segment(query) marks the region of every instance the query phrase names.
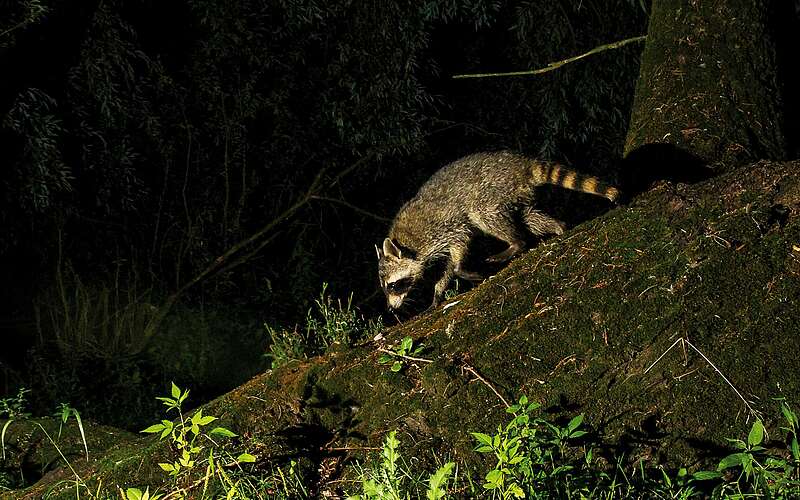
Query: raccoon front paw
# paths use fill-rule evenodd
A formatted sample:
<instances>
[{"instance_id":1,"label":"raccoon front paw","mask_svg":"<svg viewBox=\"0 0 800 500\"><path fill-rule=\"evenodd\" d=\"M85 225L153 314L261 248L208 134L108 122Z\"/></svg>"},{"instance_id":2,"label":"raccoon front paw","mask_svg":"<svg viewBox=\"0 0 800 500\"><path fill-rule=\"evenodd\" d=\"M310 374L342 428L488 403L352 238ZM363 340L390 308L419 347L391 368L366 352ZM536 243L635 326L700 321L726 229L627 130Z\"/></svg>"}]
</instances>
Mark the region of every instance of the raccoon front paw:
<instances>
[{"instance_id":1,"label":"raccoon front paw","mask_svg":"<svg viewBox=\"0 0 800 500\"><path fill-rule=\"evenodd\" d=\"M509 255L508 252L501 252L497 255L493 255L490 257L486 257L486 264L496 264L510 260L511 260L512 255Z\"/></svg>"},{"instance_id":2,"label":"raccoon front paw","mask_svg":"<svg viewBox=\"0 0 800 500\"><path fill-rule=\"evenodd\" d=\"M456 268L453 273L458 277L468 281L479 281L484 278L479 273L466 271L460 268Z\"/></svg>"},{"instance_id":3,"label":"raccoon front paw","mask_svg":"<svg viewBox=\"0 0 800 500\"><path fill-rule=\"evenodd\" d=\"M488 263L498 263L505 262L509 260L521 252L524 246L516 244L512 244L504 251L489 257L484 260Z\"/></svg>"}]
</instances>

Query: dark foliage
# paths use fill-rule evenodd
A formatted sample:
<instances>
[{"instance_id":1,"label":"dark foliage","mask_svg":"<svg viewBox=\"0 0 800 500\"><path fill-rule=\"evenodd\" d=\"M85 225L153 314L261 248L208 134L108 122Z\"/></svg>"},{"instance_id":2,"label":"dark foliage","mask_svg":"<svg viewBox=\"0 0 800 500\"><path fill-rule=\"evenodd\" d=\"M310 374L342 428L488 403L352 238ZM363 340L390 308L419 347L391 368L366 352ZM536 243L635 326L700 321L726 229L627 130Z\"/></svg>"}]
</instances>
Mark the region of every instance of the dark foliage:
<instances>
[{"instance_id":1,"label":"dark foliage","mask_svg":"<svg viewBox=\"0 0 800 500\"><path fill-rule=\"evenodd\" d=\"M383 236L387 219L430 173L446 161L476 150L509 148L570 162L583 169L614 179L637 72L638 48L609 52L537 78L452 81L452 73L535 68L644 31L645 15L638 2L493 2L488 0L403 2L324 1L320 0L157 2L151 0L88 2L0 1L0 145L0 204L2 271L4 279L2 327L14 341L0 360L5 385L51 384L52 399L83 396L57 387L82 387L96 370L138 374L133 391L191 371L190 363L170 369L152 347L144 351L146 359L99 365L97 325L130 313L134 323L226 251L297 202L319 174L325 199L312 200L243 253L273 238L241 265L213 276L181 297L185 308L218 318L240 317L242 325L261 320L290 324L302 317L325 280L342 297L352 291L364 311L378 310L371 244ZM103 293L110 294L105 319L86 327L89 340L67 330L83 304L99 304ZM160 333L162 350L180 351L180 321ZM235 380L194 381L212 392L236 385L246 373L235 373ZM35 377L14 361L29 347L35 347ZM198 340L220 349L217 326L207 326ZM107 385L124 392L124 376L115 374ZM342 178L335 176L361 159L361 165ZM153 398L132 395L122 407ZM237 333L255 338L257 327Z\"/></svg>"}]
</instances>

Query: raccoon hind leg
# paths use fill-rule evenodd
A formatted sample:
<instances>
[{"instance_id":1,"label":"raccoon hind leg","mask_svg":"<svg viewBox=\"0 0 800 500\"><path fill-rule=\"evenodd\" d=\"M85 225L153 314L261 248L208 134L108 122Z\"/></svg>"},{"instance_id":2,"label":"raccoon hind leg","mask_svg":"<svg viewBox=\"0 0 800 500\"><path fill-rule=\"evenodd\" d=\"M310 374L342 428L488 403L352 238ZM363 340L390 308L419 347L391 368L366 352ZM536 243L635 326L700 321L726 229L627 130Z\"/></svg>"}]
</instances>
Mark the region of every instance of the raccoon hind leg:
<instances>
[{"instance_id":1,"label":"raccoon hind leg","mask_svg":"<svg viewBox=\"0 0 800 500\"><path fill-rule=\"evenodd\" d=\"M483 232L508 244L508 248L500 253L491 256L486 259L486 262L493 263L505 262L521 252L525 247L525 242L516 223L502 207L497 208L475 217L471 217L471 221Z\"/></svg>"},{"instance_id":2,"label":"raccoon hind leg","mask_svg":"<svg viewBox=\"0 0 800 500\"><path fill-rule=\"evenodd\" d=\"M565 227L563 222L547 215L531 207L526 207L521 213L523 221L530 232L535 236L542 236L552 234L559 235L563 234Z\"/></svg>"},{"instance_id":3,"label":"raccoon hind leg","mask_svg":"<svg viewBox=\"0 0 800 500\"><path fill-rule=\"evenodd\" d=\"M455 245L450 248L452 274L460 278L470 281L479 281L484 278L481 274L463 269L463 264L466 258L467 249L466 245Z\"/></svg>"}]
</instances>

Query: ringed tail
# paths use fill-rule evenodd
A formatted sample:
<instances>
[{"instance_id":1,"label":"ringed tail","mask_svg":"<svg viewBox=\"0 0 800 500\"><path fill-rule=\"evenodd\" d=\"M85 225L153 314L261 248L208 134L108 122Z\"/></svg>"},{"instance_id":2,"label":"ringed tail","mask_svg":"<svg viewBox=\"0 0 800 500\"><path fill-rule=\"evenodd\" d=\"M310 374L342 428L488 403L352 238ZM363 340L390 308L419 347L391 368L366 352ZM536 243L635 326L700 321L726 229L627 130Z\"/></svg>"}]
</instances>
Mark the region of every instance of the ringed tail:
<instances>
[{"instance_id":1,"label":"ringed tail","mask_svg":"<svg viewBox=\"0 0 800 500\"><path fill-rule=\"evenodd\" d=\"M615 203L620 194L618 189L594 177L581 174L564 166L557 163L550 163L534 162L530 170L534 184L539 185L549 184L559 186L568 189L587 193L603 197Z\"/></svg>"}]
</instances>

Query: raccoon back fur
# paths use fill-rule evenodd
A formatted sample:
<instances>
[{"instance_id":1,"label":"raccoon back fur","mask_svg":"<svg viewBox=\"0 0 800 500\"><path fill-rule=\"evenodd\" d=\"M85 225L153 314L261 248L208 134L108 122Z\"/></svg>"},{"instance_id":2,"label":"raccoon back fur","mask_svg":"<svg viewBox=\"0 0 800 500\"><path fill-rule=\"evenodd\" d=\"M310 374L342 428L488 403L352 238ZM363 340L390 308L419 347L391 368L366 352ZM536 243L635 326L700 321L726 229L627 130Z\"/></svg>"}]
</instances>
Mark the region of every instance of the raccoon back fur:
<instances>
[{"instance_id":1,"label":"raccoon back fur","mask_svg":"<svg viewBox=\"0 0 800 500\"><path fill-rule=\"evenodd\" d=\"M441 259L446 260L444 273L434 285L433 307L439 304L449 283L454 276L473 281L481 279L480 275L463 269L468 246L474 234L481 232L507 243L507 249L488 258L486 262L503 262L520 253L525 247L524 230L536 236L563 233L565 224L534 207L535 187L550 184L605 197L614 203L619 194L617 189L593 177L585 176L556 163L539 161L511 152L473 153L438 170L420 189L414 198L403 205L394 219L388 235L380 247L376 245L380 283L391 309L400 308L409 292L420 280L426 268Z\"/></svg>"}]
</instances>

